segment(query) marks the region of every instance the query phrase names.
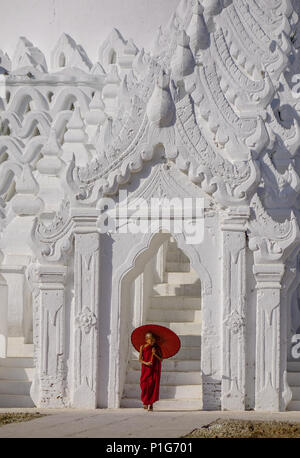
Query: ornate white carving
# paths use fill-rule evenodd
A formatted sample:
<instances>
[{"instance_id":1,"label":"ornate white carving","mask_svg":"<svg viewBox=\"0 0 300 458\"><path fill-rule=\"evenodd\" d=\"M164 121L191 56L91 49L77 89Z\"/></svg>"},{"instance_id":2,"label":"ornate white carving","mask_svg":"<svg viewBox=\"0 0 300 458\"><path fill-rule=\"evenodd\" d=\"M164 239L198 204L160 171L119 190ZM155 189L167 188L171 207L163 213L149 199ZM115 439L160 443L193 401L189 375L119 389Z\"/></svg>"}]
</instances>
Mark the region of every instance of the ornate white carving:
<instances>
[{"instance_id":1,"label":"ornate white carving","mask_svg":"<svg viewBox=\"0 0 300 458\"><path fill-rule=\"evenodd\" d=\"M75 320L78 327L83 329L86 334L90 333L92 327L96 326L97 320L96 315L87 307L85 307L82 312L80 312L77 316Z\"/></svg>"},{"instance_id":2,"label":"ornate white carving","mask_svg":"<svg viewBox=\"0 0 300 458\"><path fill-rule=\"evenodd\" d=\"M222 409L226 410L228 409L245 410L246 380L246 362L245 355L246 333L246 302L245 298L246 284L246 245L245 228L247 224L249 216L249 212L247 208L240 208L236 209L230 209L224 216L222 221L223 239L223 266L222 270L223 294L223 356L222 401Z\"/></svg>"},{"instance_id":3,"label":"ornate white carving","mask_svg":"<svg viewBox=\"0 0 300 458\"><path fill-rule=\"evenodd\" d=\"M29 267L28 274L29 282L32 288L34 301L33 305L34 321L34 343L35 365L35 377L31 389L31 395L35 403L39 407L64 407L69 403L66 399L66 378L65 341L65 304L64 285L66 273L66 268L59 266L44 267L37 264L33 264Z\"/></svg>"},{"instance_id":4,"label":"ornate white carving","mask_svg":"<svg viewBox=\"0 0 300 458\"><path fill-rule=\"evenodd\" d=\"M77 215L76 219L75 240L74 280L75 326L73 337L73 344L74 352L72 357L73 363L74 377L72 389L72 403L73 407L86 407L95 408L97 405L97 380L98 342L97 321L99 302L99 260L100 236L97 232L96 227L88 229L85 225L84 216ZM89 354L89 358L85 357Z\"/></svg>"},{"instance_id":5,"label":"ornate white carving","mask_svg":"<svg viewBox=\"0 0 300 458\"><path fill-rule=\"evenodd\" d=\"M228 315L224 322L228 328L230 328L234 334L235 334L239 333L241 329L245 326L245 316L244 316L240 314L235 310L229 315Z\"/></svg>"},{"instance_id":6,"label":"ornate white carving","mask_svg":"<svg viewBox=\"0 0 300 458\"><path fill-rule=\"evenodd\" d=\"M35 357L37 375L32 386L32 397L38 405L96 407L98 379L97 373L99 258L100 241L97 226L99 200L107 196L116 196L122 187L130 187L137 176L141 180L131 198L178 195L205 196L214 208L213 223L207 226L207 235L224 257L214 256L215 274L209 274L210 253L186 248L183 236L177 238L192 260L203 282L204 296L217 296L215 302L222 305L220 324L209 322L210 308L204 310L204 346L208 356L201 367L208 367L204 389L211 385L219 391L222 377L222 409L245 408L246 386L246 340L251 333L247 319L247 275L253 266L257 286L256 335L256 408L283 409L289 402L290 394L280 352L285 350L280 307L288 307L288 296L291 286L286 284L284 269L299 250L300 181L299 177L300 105L297 97L299 65L299 5L289 0L269 0L267 9L264 0L182 0L166 26L159 29L151 51L140 49L114 29L100 47L97 62L91 62L85 50L68 35L63 33L52 51L50 69L41 50L23 36L19 39L13 59L0 50L1 95L0 100L0 248L7 264L9 256L35 256L40 264L32 266ZM71 262L74 253L74 277L67 278L75 292L71 329L72 342L68 373L73 378L67 387L63 342L65 335L64 312L64 265ZM136 246L117 273L133 267L136 254L147 248L150 238ZM119 383L115 355L117 342L110 355L112 366L109 383ZM212 335L223 339L223 348L214 348ZM218 361L219 372L215 381L208 381ZM275 341L274 365L267 354ZM149 182L144 178L155 166L158 170ZM110 405L117 406L118 392L111 395ZM248 248L253 251L254 263L249 267ZM114 313L113 332L117 332L118 321ZM218 211L223 218L219 228L217 217ZM223 288L220 294L218 285L221 275ZM86 363L86 354L91 355L91 364ZM166 166L157 166L160 161L168 162ZM48 333L53 341L45 343ZM116 304L105 304L109 310Z\"/></svg>"}]
</instances>

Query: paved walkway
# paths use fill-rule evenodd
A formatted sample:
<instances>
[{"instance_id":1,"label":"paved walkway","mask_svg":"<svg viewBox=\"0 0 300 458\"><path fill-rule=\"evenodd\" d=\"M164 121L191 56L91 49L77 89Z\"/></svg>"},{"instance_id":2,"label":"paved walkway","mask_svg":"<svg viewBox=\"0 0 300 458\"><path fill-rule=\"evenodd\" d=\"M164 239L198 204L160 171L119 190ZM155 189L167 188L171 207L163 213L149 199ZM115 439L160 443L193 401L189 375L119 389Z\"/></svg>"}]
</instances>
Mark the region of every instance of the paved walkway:
<instances>
[{"instance_id":1,"label":"paved walkway","mask_svg":"<svg viewBox=\"0 0 300 458\"><path fill-rule=\"evenodd\" d=\"M300 421L300 412L265 413L261 412L214 412L192 411L170 411L148 412L141 409L102 409L90 411L77 410L73 409L65 410L19 409L0 409L0 413L9 412L38 412L48 414L45 417L27 422L12 424L0 427L0 438L104 438L178 438L190 432L194 429L207 424L219 418L270 420Z\"/></svg>"}]
</instances>

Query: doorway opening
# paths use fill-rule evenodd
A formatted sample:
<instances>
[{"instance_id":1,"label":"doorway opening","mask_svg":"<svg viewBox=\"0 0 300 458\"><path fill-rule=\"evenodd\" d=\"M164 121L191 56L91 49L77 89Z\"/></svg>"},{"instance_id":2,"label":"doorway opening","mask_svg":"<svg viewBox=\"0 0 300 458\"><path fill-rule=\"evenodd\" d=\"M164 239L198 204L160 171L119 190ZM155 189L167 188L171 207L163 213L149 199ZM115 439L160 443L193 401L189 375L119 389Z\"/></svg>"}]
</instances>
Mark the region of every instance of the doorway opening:
<instances>
[{"instance_id":1,"label":"doorway opening","mask_svg":"<svg viewBox=\"0 0 300 458\"><path fill-rule=\"evenodd\" d=\"M175 239L170 235L147 264L143 273L132 283L132 302L134 306L134 313L132 329L143 324L153 323L168 327L178 334L181 342L181 348L175 356L162 362L162 369L160 387L160 400L155 403L155 408L165 410L198 410L202 408L202 380L200 367L201 363L201 330L202 326L201 307L201 284L197 273L192 269L189 258L178 247ZM138 359L138 352L130 345L129 355L122 398L120 407L141 407L139 380L141 369Z\"/></svg>"}]
</instances>

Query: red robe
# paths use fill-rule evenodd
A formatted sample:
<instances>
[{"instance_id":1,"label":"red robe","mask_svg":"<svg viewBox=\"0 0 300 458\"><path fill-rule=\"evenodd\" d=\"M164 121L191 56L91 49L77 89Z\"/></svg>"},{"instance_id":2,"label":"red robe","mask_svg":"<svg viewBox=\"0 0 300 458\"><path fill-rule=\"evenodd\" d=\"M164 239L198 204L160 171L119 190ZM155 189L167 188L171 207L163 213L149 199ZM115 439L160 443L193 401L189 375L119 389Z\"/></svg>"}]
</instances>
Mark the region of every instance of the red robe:
<instances>
[{"instance_id":1,"label":"red robe","mask_svg":"<svg viewBox=\"0 0 300 458\"><path fill-rule=\"evenodd\" d=\"M144 405L150 405L159 400L159 392L161 372L161 361L155 356L153 356L153 362L152 366L147 366L144 364L142 364L140 381L141 393L141 399ZM147 362L152 360L152 345L148 345L142 349L142 359ZM160 349L156 344L156 351L158 355L161 355Z\"/></svg>"}]
</instances>

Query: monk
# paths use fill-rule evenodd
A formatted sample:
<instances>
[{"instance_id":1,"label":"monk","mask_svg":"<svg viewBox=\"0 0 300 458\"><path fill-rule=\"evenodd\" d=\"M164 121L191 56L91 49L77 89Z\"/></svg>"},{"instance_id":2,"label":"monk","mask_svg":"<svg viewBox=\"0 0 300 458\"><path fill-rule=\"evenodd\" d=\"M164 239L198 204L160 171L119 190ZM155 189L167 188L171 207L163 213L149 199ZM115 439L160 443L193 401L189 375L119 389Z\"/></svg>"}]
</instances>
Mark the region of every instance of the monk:
<instances>
[{"instance_id":1,"label":"monk","mask_svg":"<svg viewBox=\"0 0 300 458\"><path fill-rule=\"evenodd\" d=\"M153 403L159 400L159 393L161 370L161 361L163 360L161 350L159 346L156 342L156 339L153 333L147 332L145 336L145 344L141 345L140 348L139 360L141 364L141 375L140 379L141 395L141 399L143 403L143 407L149 412L153 411Z\"/></svg>"}]
</instances>

